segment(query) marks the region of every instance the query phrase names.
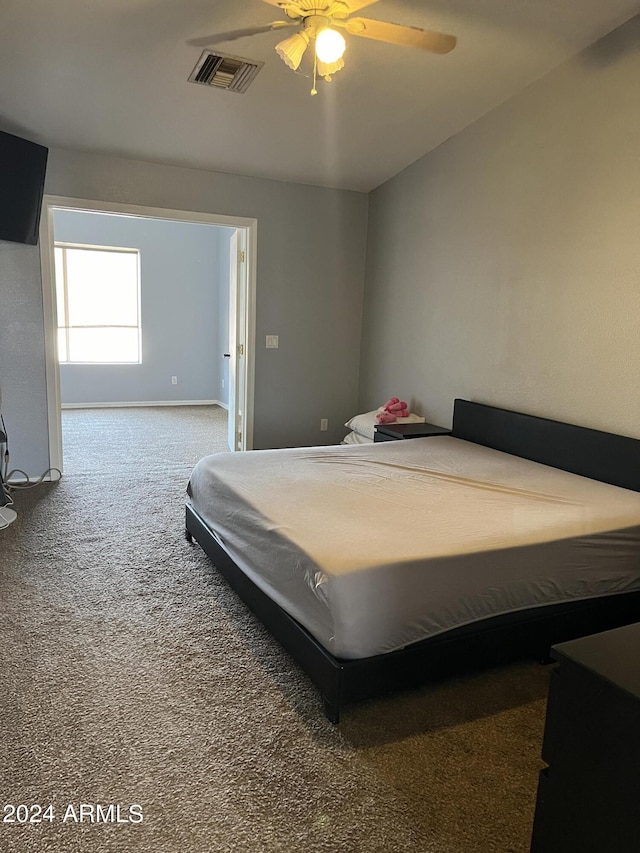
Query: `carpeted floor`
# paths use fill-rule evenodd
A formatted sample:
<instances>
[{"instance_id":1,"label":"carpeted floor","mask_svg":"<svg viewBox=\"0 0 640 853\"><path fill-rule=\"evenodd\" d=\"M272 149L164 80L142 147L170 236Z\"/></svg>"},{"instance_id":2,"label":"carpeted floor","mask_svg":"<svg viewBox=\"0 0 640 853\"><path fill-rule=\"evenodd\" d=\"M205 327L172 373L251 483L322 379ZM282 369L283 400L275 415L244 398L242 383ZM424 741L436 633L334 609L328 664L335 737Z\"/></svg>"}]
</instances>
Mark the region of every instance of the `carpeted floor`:
<instances>
[{"instance_id":1,"label":"carpeted floor","mask_svg":"<svg viewBox=\"0 0 640 853\"><path fill-rule=\"evenodd\" d=\"M0 788L5 821L0 824L0 852L190 853L300 851L316 853L527 853L540 760L548 669L528 662L350 708L337 728L325 719L316 690L216 573L206 556L183 538L184 495L189 472L200 455L226 449L226 414L215 407L64 412L65 477L57 484L46 484L16 495L17 521L0 534L0 637L2 685L0 696ZM21 823L6 805L43 806L40 822Z\"/></svg>"}]
</instances>

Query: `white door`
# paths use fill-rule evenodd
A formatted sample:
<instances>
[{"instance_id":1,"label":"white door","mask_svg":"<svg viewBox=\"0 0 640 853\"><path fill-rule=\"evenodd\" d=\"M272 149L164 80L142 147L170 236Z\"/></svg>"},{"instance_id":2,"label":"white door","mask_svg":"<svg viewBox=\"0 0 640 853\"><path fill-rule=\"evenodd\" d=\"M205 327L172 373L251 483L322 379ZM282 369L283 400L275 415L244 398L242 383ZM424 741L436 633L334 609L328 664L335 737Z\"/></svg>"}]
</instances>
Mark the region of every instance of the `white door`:
<instances>
[{"instance_id":1,"label":"white door","mask_svg":"<svg viewBox=\"0 0 640 853\"><path fill-rule=\"evenodd\" d=\"M246 409L246 253L245 245L246 237L244 229L237 229L232 236L230 242L230 280L229 303L229 361L228 382L229 386L228 413L228 443L230 450L244 450L246 446L246 437L243 420Z\"/></svg>"}]
</instances>

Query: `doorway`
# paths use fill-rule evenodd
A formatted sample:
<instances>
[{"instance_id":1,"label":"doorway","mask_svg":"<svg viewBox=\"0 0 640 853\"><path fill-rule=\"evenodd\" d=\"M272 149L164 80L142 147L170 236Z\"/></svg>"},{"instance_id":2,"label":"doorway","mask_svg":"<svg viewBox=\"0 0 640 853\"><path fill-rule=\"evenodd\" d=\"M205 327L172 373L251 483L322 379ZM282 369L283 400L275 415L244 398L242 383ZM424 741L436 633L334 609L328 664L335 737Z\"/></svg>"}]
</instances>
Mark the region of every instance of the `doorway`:
<instances>
[{"instance_id":1,"label":"doorway","mask_svg":"<svg viewBox=\"0 0 640 853\"><path fill-rule=\"evenodd\" d=\"M257 221L253 219L110 203L44 196L40 231L40 252L41 256L49 437L50 466L63 470L62 428L60 374L58 361L57 320L54 262L54 211L61 210L114 214L122 216L199 224L217 225L234 229L232 243L236 243L237 263L230 263L229 295L234 299L234 312L230 307L229 316L234 318L233 329L230 322L230 342L235 334L236 340L234 346L229 348L229 421L234 424L234 449L245 450L253 447L253 413L255 346L255 310Z\"/></svg>"}]
</instances>

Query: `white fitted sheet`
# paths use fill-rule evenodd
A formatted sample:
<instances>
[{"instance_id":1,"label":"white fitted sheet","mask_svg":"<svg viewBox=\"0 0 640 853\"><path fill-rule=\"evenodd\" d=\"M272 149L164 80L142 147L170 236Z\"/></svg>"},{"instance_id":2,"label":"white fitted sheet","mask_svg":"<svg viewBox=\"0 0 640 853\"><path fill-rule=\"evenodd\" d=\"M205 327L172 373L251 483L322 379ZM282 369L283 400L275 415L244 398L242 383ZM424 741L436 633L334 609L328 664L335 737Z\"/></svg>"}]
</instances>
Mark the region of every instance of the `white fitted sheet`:
<instances>
[{"instance_id":1,"label":"white fitted sheet","mask_svg":"<svg viewBox=\"0 0 640 853\"><path fill-rule=\"evenodd\" d=\"M543 605L640 590L640 493L604 484L448 436L365 445L300 448L217 454L203 458L193 470L189 486L191 502L234 560L254 582L303 625L336 657L352 659L388 652L442 632L492 616Z\"/></svg>"}]
</instances>

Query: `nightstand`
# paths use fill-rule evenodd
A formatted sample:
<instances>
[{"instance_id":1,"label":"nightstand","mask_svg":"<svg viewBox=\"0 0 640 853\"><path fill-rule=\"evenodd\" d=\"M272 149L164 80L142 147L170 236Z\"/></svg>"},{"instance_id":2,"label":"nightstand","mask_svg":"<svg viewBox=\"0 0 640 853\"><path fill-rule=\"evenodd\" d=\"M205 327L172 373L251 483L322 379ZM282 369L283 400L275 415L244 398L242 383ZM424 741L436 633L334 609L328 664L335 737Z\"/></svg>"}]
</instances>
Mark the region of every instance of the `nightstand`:
<instances>
[{"instance_id":1,"label":"nightstand","mask_svg":"<svg viewBox=\"0 0 640 853\"><path fill-rule=\"evenodd\" d=\"M404 424L398 421L390 424L379 424L375 425L374 438L374 442L398 440L446 435L451 435L452 430L428 423L412 423Z\"/></svg>"}]
</instances>

